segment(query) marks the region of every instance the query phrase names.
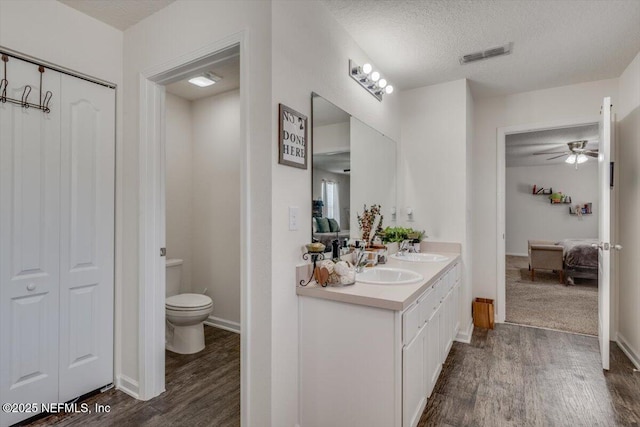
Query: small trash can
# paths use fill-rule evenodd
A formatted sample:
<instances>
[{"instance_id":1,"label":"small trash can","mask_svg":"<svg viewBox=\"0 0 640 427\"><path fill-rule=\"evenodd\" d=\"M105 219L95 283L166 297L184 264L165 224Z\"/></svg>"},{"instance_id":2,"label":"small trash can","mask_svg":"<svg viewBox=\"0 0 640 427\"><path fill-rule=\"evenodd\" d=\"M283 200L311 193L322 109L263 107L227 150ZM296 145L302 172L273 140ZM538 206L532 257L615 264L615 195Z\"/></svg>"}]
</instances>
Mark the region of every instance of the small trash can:
<instances>
[{"instance_id":1,"label":"small trash can","mask_svg":"<svg viewBox=\"0 0 640 427\"><path fill-rule=\"evenodd\" d=\"M473 303L473 316L474 326L476 327L488 329L494 329L494 299L476 298Z\"/></svg>"}]
</instances>

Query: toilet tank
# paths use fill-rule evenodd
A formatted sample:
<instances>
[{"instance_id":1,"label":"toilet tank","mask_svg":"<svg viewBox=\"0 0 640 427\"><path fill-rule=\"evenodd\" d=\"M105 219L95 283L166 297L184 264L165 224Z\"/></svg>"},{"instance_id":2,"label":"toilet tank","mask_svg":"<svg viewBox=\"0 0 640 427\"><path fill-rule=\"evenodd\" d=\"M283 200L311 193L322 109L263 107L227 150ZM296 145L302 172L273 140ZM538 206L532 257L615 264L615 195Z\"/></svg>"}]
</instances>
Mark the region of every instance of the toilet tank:
<instances>
[{"instance_id":1,"label":"toilet tank","mask_svg":"<svg viewBox=\"0 0 640 427\"><path fill-rule=\"evenodd\" d=\"M183 259L166 259L166 295L167 297L176 295L180 293L181 278Z\"/></svg>"}]
</instances>

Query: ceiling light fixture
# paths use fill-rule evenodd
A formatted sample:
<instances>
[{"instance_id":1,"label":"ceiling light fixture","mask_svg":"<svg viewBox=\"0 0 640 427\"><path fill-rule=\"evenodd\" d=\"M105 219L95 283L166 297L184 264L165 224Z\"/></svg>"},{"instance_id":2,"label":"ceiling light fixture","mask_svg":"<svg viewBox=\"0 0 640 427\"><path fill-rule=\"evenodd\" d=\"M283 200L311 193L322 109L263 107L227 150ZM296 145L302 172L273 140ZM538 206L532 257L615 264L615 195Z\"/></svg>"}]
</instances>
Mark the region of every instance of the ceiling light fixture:
<instances>
[{"instance_id":1,"label":"ceiling light fixture","mask_svg":"<svg viewBox=\"0 0 640 427\"><path fill-rule=\"evenodd\" d=\"M206 87L210 86L214 84L222 78L210 72L207 72L200 76L194 77L188 80L188 82L199 87Z\"/></svg>"},{"instance_id":2,"label":"ceiling light fixture","mask_svg":"<svg viewBox=\"0 0 640 427\"><path fill-rule=\"evenodd\" d=\"M393 91L393 86L389 85L386 79L382 78L378 71L373 71L373 67L369 63L365 63L362 67L358 66L353 60L349 60L349 75L377 99L381 101L384 94L391 94Z\"/></svg>"}]
</instances>

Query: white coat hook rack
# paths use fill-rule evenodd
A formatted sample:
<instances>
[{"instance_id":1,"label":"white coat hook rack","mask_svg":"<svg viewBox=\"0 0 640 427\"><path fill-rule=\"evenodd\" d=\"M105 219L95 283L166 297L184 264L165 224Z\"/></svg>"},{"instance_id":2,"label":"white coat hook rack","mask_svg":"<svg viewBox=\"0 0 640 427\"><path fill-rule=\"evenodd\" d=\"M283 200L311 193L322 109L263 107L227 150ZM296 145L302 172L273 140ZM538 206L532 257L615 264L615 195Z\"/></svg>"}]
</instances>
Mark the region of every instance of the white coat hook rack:
<instances>
[{"instance_id":1,"label":"white coat hook rack","mask_svg":"<svg viewBox=\"0 0 640 427\"><path fill-rule=\"evenodd\" d=\"M42 86L45 69L43 66L38 66L38 70L40 74L40 86L39 90L40 94L39 100L39 104L36 104L29 102L28 98L32 90L31 85L25 85L24 87L22 96L20 100L8 97L7 94L8 83L7 72L7 64L9 61L9 56L5 54L2 54L1 59L3 63L3 77L0 81L0 103L8 103L19 105L26 109L33 108L41 110L45 113L49 113L50 111L49 104L52 97L52 92L50 91L43 92Z\"/></svg>"}]
</instances>

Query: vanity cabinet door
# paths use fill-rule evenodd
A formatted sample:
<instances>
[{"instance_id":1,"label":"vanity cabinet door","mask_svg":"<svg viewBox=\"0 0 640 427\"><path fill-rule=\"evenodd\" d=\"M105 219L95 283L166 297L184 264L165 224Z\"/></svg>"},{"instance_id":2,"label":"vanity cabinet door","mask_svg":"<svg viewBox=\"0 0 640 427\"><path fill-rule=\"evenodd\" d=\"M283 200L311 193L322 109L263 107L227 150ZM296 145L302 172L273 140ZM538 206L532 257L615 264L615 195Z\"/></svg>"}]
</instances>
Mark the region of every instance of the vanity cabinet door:
<instances>
[{"instance_id":1,"label":"vanity cabinet door","mask_svg":"<svg viewBox=\"0 0 640 427\"><path fill-rule=\"evenodd\" d=\"M424 380L425 376L425 357L424 352L425 348L426 328L421 326L418 334L412 342L403 348L403 427L411 427L416 426L419 420L426 403L426 384Z\"/></svg>"},{"instance_id":2,"label":"vanity cabinet door","mask_svg":"<svg viewBox=\"0 0 640 427\"><path fill-rule=\"evenodd\" d=\"M441 370L440 328L441 310L436 310L425 326L426 332L426 338L427 342L426 346L428 354L427 359L428 380L427 385L427 394L430 395L436 383Z\"/></svg>"}]
</instances>

